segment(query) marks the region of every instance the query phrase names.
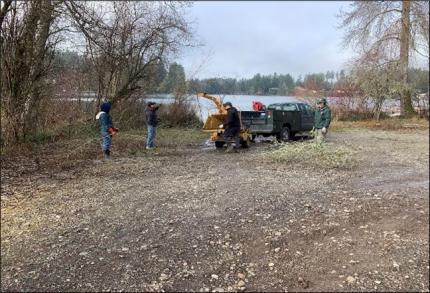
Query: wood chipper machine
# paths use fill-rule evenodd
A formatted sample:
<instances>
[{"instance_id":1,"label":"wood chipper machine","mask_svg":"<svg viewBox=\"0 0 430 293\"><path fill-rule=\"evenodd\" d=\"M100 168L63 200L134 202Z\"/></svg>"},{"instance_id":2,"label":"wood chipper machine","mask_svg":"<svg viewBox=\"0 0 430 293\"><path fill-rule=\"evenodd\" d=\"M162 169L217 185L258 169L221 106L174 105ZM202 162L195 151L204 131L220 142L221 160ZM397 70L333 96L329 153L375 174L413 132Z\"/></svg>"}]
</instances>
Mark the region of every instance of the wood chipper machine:
<instances>
[{"instance_id":1,"label":"wood chipper machine","mask_svg":"<svg viewBox=\"0 0 430 293\"><path fill-rule=\"evenodd\" d=\"M216 148L222 148L226 142L226 139L223 134L225 129L220 129L219 126L224 123L227 117L227 110L224 106L222 101L220 97L208 95L207 93L198 93L197 97L205 98L210 100L214 102L218 110L218 113L210 114L206 120L203 126L203 131L206 132L211 133L210 140L215 142ZM240 143L243 148L249 147L252 136L248 129L246 129L242 123L241 116L241 111L238 110L241 123L240 138Z\"/></svg>"}]
</instances>

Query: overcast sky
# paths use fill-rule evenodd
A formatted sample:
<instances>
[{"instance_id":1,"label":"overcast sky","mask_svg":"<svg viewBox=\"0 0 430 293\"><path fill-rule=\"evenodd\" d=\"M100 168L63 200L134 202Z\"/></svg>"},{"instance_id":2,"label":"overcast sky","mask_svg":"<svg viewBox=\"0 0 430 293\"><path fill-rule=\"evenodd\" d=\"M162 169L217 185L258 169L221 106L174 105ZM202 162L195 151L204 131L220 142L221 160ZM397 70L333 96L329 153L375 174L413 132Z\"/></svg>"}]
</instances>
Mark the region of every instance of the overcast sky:
<instances>
[{"instance_id":1,"label":"overcast sky","mask_svg":"<svg viewBox=\"0 0 430 293\"><path fill-rule=\"evenodd\" d=\"M265 74L283 74L290 73L294 78L307 73L325 72L329 70L337 71L345 67L345 63L352 55L351 49L342 49L341 43L343 31L336 28L341 20L336 17L341 7L348 8L349 2L341 1L337 2L331 1L324 2L316 1L303 2L297 1L275 1L271 2L255 1L196 1L189 11L189 17L194 20L194 27L197 33L196 39L204 44L201 48L184 50L178 62L183 65L189 78L225 77L242 78L249 78L258 73Z\"/></svg>"}]
</instances>

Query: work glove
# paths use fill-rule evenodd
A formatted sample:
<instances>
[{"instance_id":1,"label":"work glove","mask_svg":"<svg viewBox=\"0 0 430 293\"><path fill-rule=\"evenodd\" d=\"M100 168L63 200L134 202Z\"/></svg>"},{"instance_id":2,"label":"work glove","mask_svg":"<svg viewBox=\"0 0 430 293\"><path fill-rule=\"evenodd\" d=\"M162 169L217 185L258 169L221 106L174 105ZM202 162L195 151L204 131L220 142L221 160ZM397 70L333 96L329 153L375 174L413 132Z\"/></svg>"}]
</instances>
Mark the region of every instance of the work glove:
<instances>
[{"instance_id":1,"label":"work glove","mask_svg":"<svg viewBox=\"0 0 430 293\"><path fill-rule=\"evenodd\" d=\"M108 130L109 134L112 136L116 134L119 130L119 129L114 127L110 127Z\"/></svg>"},{"instance_id":2,"label":"work glove","mask_svg":"<svg viewBox=\"0 0 430 293\"><path fill-rule=\"evenodd\" d=\"M219 127L221 129L225 126L222 124L220 124Z\"/></svg>"},{"instance_id":3,"label":"work glove","mask_svg":"<svg viewBox=\"0 0 430 293\"><path fill-rule=\"evenodd\" d=\"M323 127L322 129L322 133L325 134L327 133L327 131L326 127Z\"/></svg>"}]
</instances>

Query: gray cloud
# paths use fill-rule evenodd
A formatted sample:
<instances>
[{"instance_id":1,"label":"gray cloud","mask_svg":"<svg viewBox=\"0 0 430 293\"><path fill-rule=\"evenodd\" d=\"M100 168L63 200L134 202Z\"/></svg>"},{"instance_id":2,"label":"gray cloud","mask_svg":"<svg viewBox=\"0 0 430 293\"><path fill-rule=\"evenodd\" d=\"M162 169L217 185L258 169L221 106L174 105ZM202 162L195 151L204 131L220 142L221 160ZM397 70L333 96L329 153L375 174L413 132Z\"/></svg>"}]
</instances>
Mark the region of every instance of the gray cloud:
<instances>
[{"instance_id":1,"label":"gray cloud","mask_svg":"<svg viewBox=\"0 0 430 293\"><path fill-rule=\"evenodd\" d=\"M340 45L343 32L335 27L339 21L336 16L342 6L347 6L349 2L225 2L196 2L190 12L190 16L196 18L197 39L206 45L202 48L186 51L180 61L184 66L187 72L195 72L198 65L204 65L195 75L200 78L217 76L232 77L238 78L243 77L248 78L257 73L265 74L278 73L289 73L296 77L300 74L304 75L309 72L324 72L328 70L340 70L344 64L352 55L351 50L343 50Z\"/></svg>"}]
</instances>

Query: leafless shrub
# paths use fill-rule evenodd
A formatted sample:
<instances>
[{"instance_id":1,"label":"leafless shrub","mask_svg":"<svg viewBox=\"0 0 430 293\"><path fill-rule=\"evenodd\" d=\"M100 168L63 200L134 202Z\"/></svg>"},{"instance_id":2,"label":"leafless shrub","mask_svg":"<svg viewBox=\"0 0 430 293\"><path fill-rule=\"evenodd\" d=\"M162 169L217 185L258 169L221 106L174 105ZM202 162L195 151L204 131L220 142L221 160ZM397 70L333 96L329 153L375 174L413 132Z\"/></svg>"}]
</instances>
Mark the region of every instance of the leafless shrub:
<instances>
[{"instance_id":1,"label":"leafless shrub","mask_svg":"<svg viewBox=\"0 0 430 293\"><path fill-rule=\"evenodd\" d=\"M177 102L170 104L164 105L160 108L160 112L159 114L161 125L165 127L173 127L177 126L186 127L193 127L202 126L202 123L197 115L193 106L190 102L185 101L181 102Z\"/></svg>"}]
</instances>

